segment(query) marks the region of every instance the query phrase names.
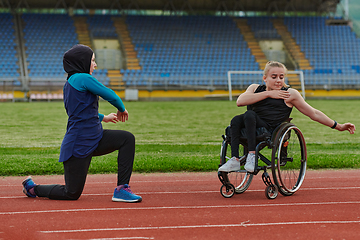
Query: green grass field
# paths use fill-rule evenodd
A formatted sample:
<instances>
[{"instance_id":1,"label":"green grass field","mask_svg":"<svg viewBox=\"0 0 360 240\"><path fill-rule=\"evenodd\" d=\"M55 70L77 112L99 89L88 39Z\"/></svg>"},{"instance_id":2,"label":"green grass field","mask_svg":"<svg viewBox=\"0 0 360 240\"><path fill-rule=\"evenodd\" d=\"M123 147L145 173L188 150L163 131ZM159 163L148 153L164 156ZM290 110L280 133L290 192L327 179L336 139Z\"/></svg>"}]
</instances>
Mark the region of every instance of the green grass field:
<instances>
[{"instance_id":1,"label":"green grass field","mask_svg":"<svg viewBox=\"0 0 360 240\"><path fill-rule=\"evenodd\" d=\"M132 132L136 138L135 172L209 171L216 171L218 167L221 141L221 136L233 116L244 112L245 108L237 108L235 102L225 101L181 101L159 102L124 102L130 114L129 122L123 123L103 123L104 128L113 129L123 129ZM62 102L33 102L31 103L0 103L2 110L0 132L2 140L0 144L0 176L16 175L63 174L63 168L58 159L61 142L66 129L67 117ZM360 168L360 138L358 134L351 135L347 132L340 132L312 121L294 109L292 115L293 121L302 131L306 140L308 152L308 168L316 169L323 168ZM339 122L351 122L358 126L360 122L359 118L360 100L308 100L309 104L321 110L329 116ZM90 173L113 173L117 172L116 159L116 152L105 156L94 157L90 169ZM114 107L105 101L100 101L100 112L107 114L115 111Z\"/></svg>"}]
</instances>

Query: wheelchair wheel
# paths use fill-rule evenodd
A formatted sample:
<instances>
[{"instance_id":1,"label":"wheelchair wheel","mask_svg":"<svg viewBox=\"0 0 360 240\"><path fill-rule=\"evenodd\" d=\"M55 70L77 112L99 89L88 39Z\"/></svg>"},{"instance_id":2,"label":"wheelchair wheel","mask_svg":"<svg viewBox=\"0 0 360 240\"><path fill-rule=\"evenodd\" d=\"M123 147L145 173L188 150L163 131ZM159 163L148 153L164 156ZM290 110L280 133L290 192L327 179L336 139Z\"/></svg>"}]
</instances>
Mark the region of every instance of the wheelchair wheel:
<instances>
[{"instance_id":1,"label":"wheelchair wheel","mask_svg":"<svg viewBox=\"0 0 360 240\"><path fill-rule=\"evenodd\" d=\"M277 197L278 193L278 188L274 185L272 186L267 186L265 190L265 194L268 199L275 199Z\"/></svg>"},{"instance_id":2,"label":"wheelchair wheel","mask_svg":"<svg viewBox=\"0 0 360 240\"><path fill-rule=\"evenodd\" d=\"M272 150L272 170L274 182L281 194L285 196L289 196L295 193L301 186L303 182L305 175L306 171L307 157L306 146L304 138L301 132L295 125L290 123L286 123L281 126L275 136L274 142L274 146Z\"/></svg>"},{"instance_id":3,"label":"wheelchair wheel","mask_svg":"<svg viewBox=\"0 0 360 240\"><path fill-rule=\"evenodd\" d=\"M223 197L228 198L232 197L233 196L235 192L235 187L231 184L227 184L229 185L222 185L220 189L220 192Z\"/></svg>"},{"instance_id":4,"label":"wheelchair wheel","mask_svg":"<svg viewBox=\"0 0 360 240\"><path fill-rule=\"evenodd\" d=\"M241 167L241 171L231 172L224 174L225 182L230 183L234 186L235 190L235 193L239 194L245 192L248 188L250 185L253 178L253 175L249 173L245 170L243 166L244 166L246 159L245 159L240 163ZM220 163L221 161L221 165L231 158L231 152L230 148L228 148L230 145L225 139L222 144L220 156L221 156Z\"/></svg>"}]
</instances>

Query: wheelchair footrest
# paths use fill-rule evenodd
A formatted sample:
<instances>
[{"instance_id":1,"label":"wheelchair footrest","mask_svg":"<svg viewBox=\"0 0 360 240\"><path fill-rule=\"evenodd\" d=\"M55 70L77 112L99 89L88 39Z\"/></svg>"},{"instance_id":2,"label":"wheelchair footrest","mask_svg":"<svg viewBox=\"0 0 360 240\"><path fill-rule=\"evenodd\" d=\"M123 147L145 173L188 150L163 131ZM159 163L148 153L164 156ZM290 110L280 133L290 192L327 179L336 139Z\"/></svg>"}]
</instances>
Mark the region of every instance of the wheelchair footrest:
<instances>
[{"instance_id":1,"label":"wheelchair footrest","mask_svg":"<svg viewBox=\"0 0 360 240\"><path fill-rule=\"evenodd\" d=\"M223 185L225 185L229 184L228 177L227 178L227 174L228 173L219 171L218 173L218 177L220 181Z\"/></svg>"},{"instance_id":2,"label":"wheelchair footrest","mask_svg":"<svg viewBox=\"0 0 360 240\"><path fill-rule=\"evenodd\" d=\"M262 179L265 185L268 186L274 187L274 185L271 180L270 176L265 170L264 173L262 175Z\"/></svg>"}]
</instances>

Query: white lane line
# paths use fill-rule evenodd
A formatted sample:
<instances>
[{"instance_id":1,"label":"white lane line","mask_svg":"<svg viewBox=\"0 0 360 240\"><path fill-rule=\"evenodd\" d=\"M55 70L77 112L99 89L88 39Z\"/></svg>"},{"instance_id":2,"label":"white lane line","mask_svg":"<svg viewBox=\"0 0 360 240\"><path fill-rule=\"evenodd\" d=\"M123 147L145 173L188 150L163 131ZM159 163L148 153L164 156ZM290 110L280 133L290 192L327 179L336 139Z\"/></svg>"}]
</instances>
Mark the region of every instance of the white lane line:
<instances>
[{"instance_id":1,"label":"white lane line","mask_svg":"<svg viewBox=\"0 0 360 240\"><path fill-rule=\"evenodd\" d=\"M177 191L179 192L172 191L152 192L137 192L137 194L141 195L162 194L194 194L194 192L196 192L196 194L219 193L219 190L213 191L215 190L199 190L197 191ZM314 191L323 190L337 190L335 191L344 190L349 190L360 189L360 187L344 187L340 186L338 187L332 187L312 188L300 188L299 192L300 191L311 191L316 190ZM83 196L108 196L113 194L111 193L96 193L98 194L92 193L84 193ZM25 195L22 195L18 196L8 196L0 197L0 199L11 199L26 198L26 196ZM255 189L251 190L247 190L246 192L262 192L265 190L263 189Z\"/></svg>"},{"instance_id":2,"label":"white lane line","mask_svg":"<svg viewBox=\"0 0 360 240\"><path fill-rule=\"evenodd\" d=\"M156 239L153 237L122 237L118 238L101 238L87 239L90 240L129 240L144 239Z\"/></svg>"},{"instance_id":3,"label":"white lane line","mask_svg":"<svg viewBox=\"0 0 360 240\"><path fill-rule=\"evenodd\" d=\"M325 187L323 188L300 188L299 192L300 191L319 190L337 190L335 191L342 190L349 190L360 189L360 187L331 187L329 188ZM177 192L173 191L166 192L168 191L164 191L160 192L138 192L139 195L143 195L160 194L194 194L194 191L181 191ZM219 193L219 190L213 191L215 190L198 190L197 189L196 194L215 193ZM264 192L264 190L266 186L264 186L264 189L258 189L248 190L245 192ZM103 195L108 196L106 195L111 195L111 193L103 193L98 194L81 194L90 196L95 195L101 196ZM1 196L0 198L1 200Z\"/></svg>"},{"instance_id":4,"label":"white lane line","mask_svg":"<svg viewBox=\"0 0 360 240\"><path fill-rule=\"evenodd\" d=\"M165 179L161 180L132 180L131 183L159 183L167 182L165 183L178 182L195 182L193 181L200 182L209 182L209 179L187 179L189 180L183 179L167 181L165 176L161 176ZM326 179L342 179L347 178L345 179L355 178L360 179L358 175L353 175L355 176L338 177L334 176L318 177L305 177L305 180ZM112 181L106 182L108 181L100 182L93 182L89 181L85 184L90 185L100 184L98 185L107 184L114 184L114 181ZM0 187L14 187L21 186L21 181L19 181L19 184L0 184ZM211 179L212 181L216 181L217 180ZM62 181L61 183L57 183L60 184L64 184Z\"/></svg>"},{"instance_id":5,"label":"white lane line","mask_svg":"<svg viewBox=\"0 0 360 240\"><path fill-rule=\"evenodd\" d=\"M197 209L228 208L261 207L269 207L288 206L292 207L297 206L325 205L351 204L360 204L360 201L349 201L347 202L316 202L294 203L277 203L265 204L231 205L211 205L205 206L207 205L199 206L180 206L158 207L130 207L126 208L122 207L116 208L98 208L70 209L48 210L38 210L30 211L8 212L0 212L0 215L9 215L24 214L47 213L59 213L66 212L64 213L75 212L83 212L102 211L137 210L157 210L180 209Z\"/></svg>"},{"instance_id":6,"label":"white lane line","mask_svg":"<svg viewBox=\"0 0 360 240\"><path fill-rule=\"evenodd\" d=\"M213 228L236 227L242 227L265 226L289 225L295 225L318 224L349 224L360 223L360 220L354 221L350 221L345 220L343 221L316 221L294 222L290 222L256 223L249 223L249 221L243 223L237 224L229 224L199 225L177 226L170 226L148 227L116 228L109 228L87 229L61 230L43 231L38 232L45 233L70 233L89 232L112 231L121 231L144 230L151 230L174 229L183 229L206 228Z\"/></svg>"},{"instance_id":7,"label":"white lane line","mask_svg":"<svg viewBox=\"0 0 360 240\"><path fill-rule=\"evenodd\" d=\"M166 181L166 177L164 177L164 180L141 180L137 181L135 180L131 181L130 186L132 182L133 183L159 183L167 182L165 183L180 182L195 182L193 181L200 182L208 182L210 181L205 179L203 180L198 179L180 180L176 180ZM107 182L108 181L100 182L93 182L90 181L86 182L86 185L95 185L112 184L116 184L116 182L115 181ZM19 184L0 184L0 187L22 187L21 183L22 181L23 180L19 181ZM62 182L56 182L50 184L64 184L63 180ZM47 183L41 183L44 184L49 184ZM33 180L36 181L36 179ZM37 181L36 183L38 183Z\"/></svg>"}]
</instances>

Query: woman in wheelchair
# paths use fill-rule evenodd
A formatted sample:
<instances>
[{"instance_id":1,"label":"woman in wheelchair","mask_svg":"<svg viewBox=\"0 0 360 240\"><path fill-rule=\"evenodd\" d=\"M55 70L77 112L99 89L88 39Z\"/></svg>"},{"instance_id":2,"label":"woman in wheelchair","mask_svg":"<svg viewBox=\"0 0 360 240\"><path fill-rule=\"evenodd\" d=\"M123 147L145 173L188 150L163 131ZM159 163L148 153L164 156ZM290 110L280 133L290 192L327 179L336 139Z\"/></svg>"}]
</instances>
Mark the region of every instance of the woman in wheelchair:
<instances>
[{"instance_id":1,"label":"woman in wheelchair","mask_svg":"<svg viewBox=\"0 0 360 240\"><path fill-rule=\"evenodd\" d=\"M288 87L285 83L285 77L287 73L287 69L282 63L274 61L269 61L266 65L264 70L263 79L266 85L253 84L248 87L246 91L239 96L236 103L238 107L247 106L247 110L244 114L236 116L231 120L230 129L231 127L231 158L217 170L221 172L240 171L240 161L246 158L246 162L244 168L249 172L254 172L255 164L256 128L265 127L271 133L277 126L288 119L293 107L296 107L299 111L313 120L330 127L339 131L348 131L353 135L355 131L355 125L351 123L340 124L330 118L322 112L312 107L305 101L297 90ZM244 127L247 138L248 148L248 154L239 158L239 148L241 131Z\"/></svg>"}]
</instances>

